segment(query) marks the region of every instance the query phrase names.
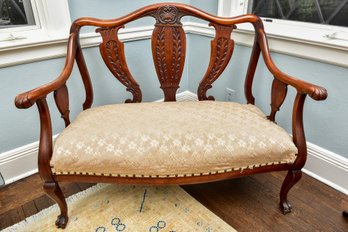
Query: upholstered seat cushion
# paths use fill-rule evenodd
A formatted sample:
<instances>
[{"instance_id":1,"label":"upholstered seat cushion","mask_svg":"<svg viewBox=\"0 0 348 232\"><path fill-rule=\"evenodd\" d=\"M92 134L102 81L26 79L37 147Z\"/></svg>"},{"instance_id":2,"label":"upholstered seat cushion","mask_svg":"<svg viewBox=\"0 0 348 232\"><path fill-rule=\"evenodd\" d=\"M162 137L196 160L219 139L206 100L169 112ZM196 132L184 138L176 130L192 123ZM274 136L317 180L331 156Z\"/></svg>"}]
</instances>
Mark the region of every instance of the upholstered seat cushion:
<instances>
[{"instance_id":1,"label":"upholstered seat cushion","mask_svg":"<svg viewBox=\"0 0 348 232\"><path fill-rule=\"evenodd\" d=\"M204 102L174 102L152 103L118 104L97 107L83 111L58 137L55 142L51 165L54 174L72 174L76 173L92 175L101 175L151 177L155 176L166 177L188 175L196 175L230 171L235 170L282 163L293 163L296 158L297 149L287 132L266 118L264 114L255 106L228 102L202 101Z\"/></svg>"}]
</instances>

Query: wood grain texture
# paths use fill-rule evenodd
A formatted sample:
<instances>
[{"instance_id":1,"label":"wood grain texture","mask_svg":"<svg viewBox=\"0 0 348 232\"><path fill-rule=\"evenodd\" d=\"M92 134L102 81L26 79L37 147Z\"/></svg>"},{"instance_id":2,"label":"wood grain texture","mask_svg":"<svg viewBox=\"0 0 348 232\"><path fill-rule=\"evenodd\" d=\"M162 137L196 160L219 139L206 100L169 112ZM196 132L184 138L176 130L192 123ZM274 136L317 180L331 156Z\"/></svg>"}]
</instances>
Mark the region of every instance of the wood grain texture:
<instances>
[{"instance_id":1,"label":"wood grain texture","mask_svg":"<svg viewBox=\"0 0 348 232\"><path fill-rule=\"evenodd\" d=\"M66 84L63 85L63 86L58 89L54 91L54 98L58 109L61 114L61 118L63 119L65 123L65 127L67 127L70 123L69 112L70 114L69 105L69 99L68 90Z\"/></svg>"},{"instance_id":2,"label":"wood grain texture","mask_svg":"<svg viewBox=\"0 0 348 232\"><path fill-rule=\"evenodd\" d=\"M38 174L32 176L21 180L0 189L0 230L1 230L20 221L25 219L25 218L35 214L44 209L56 203L46 195L42 187L43 186L43 182ZM85 183L81 184L73 183L61 183L61 188L65 196L68 197L76 193L84 190L94 185L95 184Z\"/></svg>"},{"instance_id":3,"label":"wood grain texture","mask_svg":"<svg viewBox=\"0 0 348 232\"><path fill-rule=\"evenodd\" d=\"M214 97L212 96L207 97L206 94L207 90L211 88L214 81L217 80L226 67L230 60L233 52L234 46L234 42L231 38L232 31L235 27L235 25L224 26L218 24L210 23L210 25L214 27L216 31L215 39L211 41L211 49L210 60L208 68L203 78L198 87L197 94L199 100L214 100Z\"/></svg>"},{"instance_id":4,"label":"wood grain texture","mask_svg":"<svg viewBox=\"0 0 348 232\"><path fill-rule=\"evenodd\" d=\"M281 106L283 103L286 97L287 93L287 84L284 83L275 78L273 81L272 85L271 96L271 105L270 103L271 108L271 112L269 116L267 118L272 121L274 122L277 111L279 111Z\"/></svg>"},{"instance_id":5,"label":"wood grain texture","mask_svg":"<svg viewBox=\"0 0 348 232\"><path fill-rule=\"evenodd\" d=\"M257 35L256 33L255 37L251 55L247 71L245 80L244 89L245 98L246 98L248 104L255 104L255 99L252 93L252 89L254 77L258 62L261 51L261 49L258 43L258 40Z\"/></svg>"},{"instance_id":6,"label":"wood grain texture","mask_svg":"<svg viewBox=\"0 0 348 232\"><path fill-rule=\"evenodd\" d=\"M80 73L83 81L86 97L84 102L83 105L83 110L89 109L92 106L94 94L93 96L93 89L90 77L85 60L83 54L79 39L79 35L78 35L76 40L77 40L76 50L76 54L75 59Z\"/></svg>"},{"instance_id":7,"label":"wood grain texture","mask_svg":"<svg viewBox=\"0 0 348 232\"><path fill-rule=\"evenodd\" d=\"M183 186L185 190L209 209L236 229L241 232L246 231L328 231L343 232L347 231L348 225L348 220L342 216L342 211L348 209L348 196L347 196L304 174L300 182L294 188L294 194L291 195L292 202L297 206L291 214L284 215L279 213L277 206L279 189L287 172L277 172L256 175L235 179L205 184ZM48 207L54 203L49 197L45 195L39 175L37 174L9 185L0 190L1 207L0 208L0 230L38 212L36 208L42 209ZM82 183L62 183L62 190L66 198L72 194L92 186L94 184Z\"/></svg>"},{"instance_id":8,"label":"wood grain texture","mask_svg":"<svg viewBox=\"0 0 348 232\"><path fill-rule=\"evenodd\" d=\"M348 222L342 215L342 210L348 207L348 196L338 192L310 177L304 174L303 178L294 188L295 194L291 195L291 201L297 206L292 213L287 215L279 214L278 208L274 205L278 200L278 196L279 188L287 172L275 172L273 173L261 174L243 178L194 186L185 186L184 189L217 215L228 223L240 232L257 231L318 231L345 232L348 228Z\"/></svg>"},{"instance_id":9,"label":"wood grain texture","mask_svg":"<svg viewBox=\"0 0 348 232\"><path fill-rule=\"evenodd\" d=\"M176 101L176 92L179 87L179 85L182 75L185 61L186 45L186 36L181 24L180 20L183 14L176 6L162 6L153 15L156 20L155 28L152 35L152 53L156 71L161 87L164 92L164 101Z\"/></svg>"},{"instance_id":10,"label":"wood grain texture","mask_svg":"<svg viewBox=\"0 0 348 232\"><path fill-rule=\"evenodd\" d=\"M139 86L137 82L135 81L128 68L124 52L124 46L122 42L118 38L118 33L119 29L124 27L122 24L122 26L109 28L99 28L95 31L100 33L104 41L99 46L102 57L105 63L114 76L125 86L127 91L131 92L133 96L133 99L128 99L124 102L129 103L141 102L142 98L142 94Z\"/></svg>"}]
</instances>

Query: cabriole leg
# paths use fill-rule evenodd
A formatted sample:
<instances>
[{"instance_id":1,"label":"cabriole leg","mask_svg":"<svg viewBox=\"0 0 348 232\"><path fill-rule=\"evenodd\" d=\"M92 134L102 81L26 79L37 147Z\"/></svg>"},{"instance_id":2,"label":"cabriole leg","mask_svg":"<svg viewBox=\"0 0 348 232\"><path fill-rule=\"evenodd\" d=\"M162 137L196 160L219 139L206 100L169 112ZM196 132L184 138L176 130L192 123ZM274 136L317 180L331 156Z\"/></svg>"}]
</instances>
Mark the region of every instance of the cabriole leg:
<instances>
[{"instance_id":1,"label":"cabriole leg","mask_svg":"<svg viewBox=\"0 0 348 232\"><path fill-rule=\"evenodd\" d=\"M57 182L51 181L46 181L44 184L44 190L58 205L60 209L60 216L59 214L55 223L58 228L62 228L63 230L66 226L68 221L67 206L67 204L63 194Z\"/></svg>"},{"instance_id":2,"label":"cabriole leg","mask_svg":"<svg viewBox=\"0 0 348 232\"><path fill-rule=\"evenodd\" d=\"M301 179L302 175L302 171L300 170L289 170L287 175L282 185L280 193L280 201L279 205L281 210L283 213L284 214L290 213L292 208L292 207L288 200L287 199L287 195L291 188Z\"/></svg>"}]
</instances>

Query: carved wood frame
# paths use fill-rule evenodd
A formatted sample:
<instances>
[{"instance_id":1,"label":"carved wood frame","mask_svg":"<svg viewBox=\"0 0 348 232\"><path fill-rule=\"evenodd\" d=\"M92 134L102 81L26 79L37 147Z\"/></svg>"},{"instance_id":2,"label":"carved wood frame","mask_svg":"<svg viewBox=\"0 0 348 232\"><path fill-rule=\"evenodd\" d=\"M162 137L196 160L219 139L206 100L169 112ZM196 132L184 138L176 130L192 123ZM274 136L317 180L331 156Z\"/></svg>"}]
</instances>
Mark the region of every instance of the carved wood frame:
<instances>
[{"instance_id":1,"label":"carved wood frame","mask_svg":"<svg viewBox=\"0 0 348 232\"><path fill-rule=\"evenodd\" d=\"M45 182L45 191L58 202L62 212L57 221L57 226L64 228L67 221L66 206L57 182L61 181L82 182L103 182L141 184L190 184L213 181L270 171L289 170L280 193L280 207L284 213L291 211L291 206L287 200L287 194L290 189L301 177L301 170L305 163L307 154L306 142L303 126L303 108L305 99L307 95L316 100L324 100L327 96L326 89L295 78L280 71L272 61L262 21L255 15L246 15L230 18L223 18L211 15L188 5L176 3L161 3L145 7L123 17L111 20L103 20L92 18L82 18L75 20L72 24L69 37L66 61L64 69L57 79L45 85L21 94L16 97L15 103L18 108L28 108L36 103L39 109L41 125L39 153L38 161L40 175ZM169 178L146 178L75 175L53 175L50 166L50 161L52 154L52 130L49 109L45 99L47 95L53 92L56 104L64 120L66 126L70 124L69 113L69 98L66 83L72 71L74 62L76 62L82 78L86 94L86 99L82 106L84 110L91 107L93 100L93 90L90 78L79 41L79 31L84 26L95 26L100 27L97 31L102 34L103 41L100 45L101 54L107 66L114 75L133 95L133 99L126 100L126 102L141 102L142 94L139 86L128 69L125 58L123 44L117 37L117 31L128 23L145 16L154 17L156 22L152 38L152 50L156 71L165 96L165 101L175 101L175 94L179 86L184 64L186 43L185 36L180 20L184 16L193 16L208 21L216 30L216 35L211 44L211 54L209 66L199 86L197 93L199 100L214 100L212 96L207 97L206 92L225 69L231 57L234 45L231 34L236 25L240 23L251 23L255 29L255 40L245 81L245 96L248 103L255 104L255 99L252 93L252 85L260 53L267 67L274 77L271 93L271 111L268 117L271 122L275 120L276 113L280 108L286 96L288 86L295 88L297 92L293 107L292 122L293 140L298 149L297 160L292 164L276 164L269 166L225 173L221 173L204 176L189 176Z\"/></svg>"}]
</instances>

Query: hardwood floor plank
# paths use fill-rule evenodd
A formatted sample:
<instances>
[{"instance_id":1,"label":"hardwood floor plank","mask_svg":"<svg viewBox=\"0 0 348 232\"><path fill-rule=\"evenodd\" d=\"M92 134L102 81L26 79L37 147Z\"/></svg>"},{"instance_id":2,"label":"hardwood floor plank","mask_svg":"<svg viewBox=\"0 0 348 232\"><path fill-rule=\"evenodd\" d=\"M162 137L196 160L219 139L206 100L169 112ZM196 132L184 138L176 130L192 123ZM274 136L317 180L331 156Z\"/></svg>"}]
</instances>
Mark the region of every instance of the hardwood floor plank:
<instances>
[{"instance_id":1,"label":"hardwood floor plank","mask_svg":"<svg viewBox=\"0 0 348 232\"><path fill-rule=\"evenodd\" d=\"M35 204L34 201L29 201L31 202L25 203L22 207L23 211L25 215L25 217L28 217L37 213L38 211L39 213L38 209L37 209Z\"/></svg>"},{"instance_id":2,"label":"hardwood floor plank","mask_svg":"<svg viewBox=\"0 0 348 232\"><path fill-rule=\"evenodd\" d=\"M341 217L342 212L339 206L340 202L348 203L348 197L305 175L303 183L300 182L289 194L289 198L294 206L293 213L286 215L282 215L278 208L279 197L278 196L281 184L284 178L286 173L277 173L276 175L272 174L260 174L238 179L197 186L186 186L183 188L192 195L208 208L226 221L239 231L260 231L260 225L263 231L348 231L348 226L346 221Z\"/></svg>"},{"instance_id":3,"label":"hardwood floor plank","mask_svg":"<svg viewBox=\"0 0 348 232\"><path fill-rule=\"evenodd\" d=\"M62 183L64 184L60 185L63 193L66 198L81 191L79 187L76 183Z\"/></svg>"},{"instance_id":4,"label":"hardwood floor plank","mask_svg":"<svg viewBox=\"0 0 348 232\"><path fill-rule=\"evenodd\" d=\"M8 211L8 210L16 208L21 206L44 194L44 192L42 188L43 184L41 179L38 175L34 175L29 178L26 178L11 184L5 187L0 189L0 214Z\"/></svg>"},{"instance_id":5,"label":"hardwood floor plank","mask_svg":"<svg viewBox=\"0 0 348 232\"><path fill-rule=\"evenodd\" d=\"M97 184L93 183L77 183L77 184L81 191L85 190Z\"/></svg>"},{"instance_id":6,"label":"hardwood floor plank","mask_svg":"<svg viewBox=\"0 0 348 232\"><path fill-rule=\"evenodd\" d=\"M40 211L47 208L51 206L55 203L51 198L46 195L43 195L38 198L34 199L34 203L36 207L38 210L39 211Z\"/></svg>"},{"instance_id":7,"label":"hardwood floor plank","mask_svg":"<svg viewBox=\"0 0 348 232\"><path fill-rule=\"evenodd\" d=\"M19 208L12 209L5 213L0 215L0 229L5 228L9 226L17 223L25 219L26 218L24 213L22 207L17 207Z\"/></svg>"},{"instance_id":8,"label":"hardwood floor plank","mask_svg":"<svg viewBox=\"0 0 348 232\"><path fill-rule=\"evenodd\" d=\"M287 172L272 173L260 174L242 178L206 184L183 186L186 191L213 212L232 226L239 231L327 231L344 232L348 231L348 220L342 216L342 211L348 209L348 196L343 194L308 176L305 174L298 184L293 187L289 194L289 199L293 206L293 212L284 216L278 208L279 198L279 190ZM44 194L41 181L37 174L12 184L0 190L0 201L1 205L0 222L0 230L6 227L16 223L37 212L54 204L53 200ZM76 183L62 183L61 186L63 192L66 197L88 188L96 184Z\"/></svg>"}]
</instances>

